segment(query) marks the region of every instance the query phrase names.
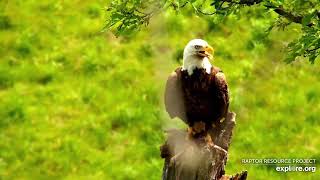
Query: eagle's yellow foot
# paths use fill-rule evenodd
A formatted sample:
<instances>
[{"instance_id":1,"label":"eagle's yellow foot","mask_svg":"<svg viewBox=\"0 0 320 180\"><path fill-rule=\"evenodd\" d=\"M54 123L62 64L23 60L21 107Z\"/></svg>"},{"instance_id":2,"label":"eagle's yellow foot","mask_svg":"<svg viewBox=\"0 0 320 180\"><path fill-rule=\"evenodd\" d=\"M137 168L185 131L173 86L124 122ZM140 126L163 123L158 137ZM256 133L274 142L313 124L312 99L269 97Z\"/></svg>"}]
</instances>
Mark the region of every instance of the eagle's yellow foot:
<instances>
[{"instance_id":1,"label":"eagle's yellow foot","mask_svg":"<svg viewBox=\"0 0 320 180\"><path fill-rule=\"evenodd\" d=\"M201 121L197 122L196 121L192 127L194 135L195 134L202 133L200 132L205 131L205 123Z\"/></svg>"},{"instance_id":2,"label":"eagle's yellow foot","mask_svg":"<svg viewBox=\"0 0 320 180\"><path fill-rule=\"evenodd\" d=\"M193 131L192 127L188 127L187 136L186 135L186 140L192 140L194 133L193 135Z\"/></svg>"},{"instance_id":3,"label":"eagle's yellow foot","mask_svg":"<svg viewBox=\"0 0 320 180\"><path fill-rule=\"evenodd\" d=\"M210 135L208 132L205 138L205 141L208 146L214 146L213 140Z\"/></svg>"},{"instance_id":4,"label":"eagle's yellow foot","mask_svg":"<svg viewBox=\"0 0 320 180\"><path fill-rule=\"evenodd\" d=\"M200 133L204 131L205 131L205 123L201 121L199 122L195 122L193 126L188 127L188 133L187 140L191 140L195 135Z\"/></svg>"}]
</instances>

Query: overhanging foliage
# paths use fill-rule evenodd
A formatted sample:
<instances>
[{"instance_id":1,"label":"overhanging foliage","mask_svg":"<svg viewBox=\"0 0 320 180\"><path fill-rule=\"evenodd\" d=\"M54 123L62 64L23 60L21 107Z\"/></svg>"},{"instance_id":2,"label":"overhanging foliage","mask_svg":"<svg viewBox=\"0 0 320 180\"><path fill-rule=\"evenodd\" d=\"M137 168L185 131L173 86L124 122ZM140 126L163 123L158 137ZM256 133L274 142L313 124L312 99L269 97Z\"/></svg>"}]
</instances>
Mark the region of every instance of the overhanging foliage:
<instances>
[{"instance_id":1,"label":"overhanging foliage","mask_svg":"<svg viewBox=\"0 0 320 180\"><path fill-rule=\"evenodd\" d=\"M306 57L312 64L320 54L320 2L317 0L304 1L300 0L113 0L109 5L107 9L108 18L106 24L106 29L112 29L117 36L122 35L128 35L133 33L139 31L142 26L147 25L152 17L156 14L160 13L169 9L173 9L178 12L182 11L188 7L193 9L193 12L201 17L206 17L210 16L223 18L231 14L236 14L241 8L246 7L256 8L263 7L265 13L272 11L276 13L279 16L274 20L274 24L268 29L270 30L275 27L284 29L287 26L293 23L299 24L301 28L301 37L289 43L287 48L288 54L285 61L289 63L293 61L298 57Z\"/></svg>"}]
</instances>

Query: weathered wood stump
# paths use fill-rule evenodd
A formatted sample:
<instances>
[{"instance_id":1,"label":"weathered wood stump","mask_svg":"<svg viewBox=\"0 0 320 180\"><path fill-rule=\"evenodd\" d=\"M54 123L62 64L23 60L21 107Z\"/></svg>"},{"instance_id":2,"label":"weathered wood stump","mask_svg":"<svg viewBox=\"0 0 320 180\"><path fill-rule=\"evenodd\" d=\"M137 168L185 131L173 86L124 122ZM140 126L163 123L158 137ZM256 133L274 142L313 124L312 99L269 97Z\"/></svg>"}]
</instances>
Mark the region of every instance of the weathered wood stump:
<instances>
[{"instance_id":1,"label":"weathered wood stump","mask_svg":"<svg viewBox=\"0 0 320 180\"><path fill-rule=\"evenodd\" d=\"M165 159L163 170L163 180L235 180L245 180L247 177L247 170L233 176L224 175L226 174L224 169L227 161L228 151L232 136L232 132L235 126L235 118L236 114L230 111L225 119L225 120L214 127L209 131L215 146L211 146L205 143L203 136L192 140L187 139L187 130L179 130L175 129L166 131L168 135L165 144L160 147L161 153L161 157Z\"/></svg>"}]
</instances>

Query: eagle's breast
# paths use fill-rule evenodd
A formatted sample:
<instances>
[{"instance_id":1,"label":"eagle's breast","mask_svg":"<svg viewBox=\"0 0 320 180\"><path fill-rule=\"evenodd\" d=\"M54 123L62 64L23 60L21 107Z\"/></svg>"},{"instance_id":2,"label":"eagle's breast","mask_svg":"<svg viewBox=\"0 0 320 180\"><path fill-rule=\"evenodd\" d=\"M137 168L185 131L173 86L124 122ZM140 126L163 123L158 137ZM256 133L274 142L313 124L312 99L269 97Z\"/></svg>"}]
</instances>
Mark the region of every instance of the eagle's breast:
<instances>
[{"instance_id":1,"label":"eagle's breast","mask_svg":"<svg viewBox=\"0 0 320 180\"><path fill-rule=\"evenodd\" d=\"M181 71L180 78L184 101L185 108L187 119L187 123L190 125L197 121L203 121L208 123L212 123L218 119L221 115L219 108L220 101L218 97L218 93L219 89L215 85L215 79L216 69L212 68L212 73L208 74L204 69L195 69L192 75L188 75L187 71Z\"/></svg>"}]
</instances>

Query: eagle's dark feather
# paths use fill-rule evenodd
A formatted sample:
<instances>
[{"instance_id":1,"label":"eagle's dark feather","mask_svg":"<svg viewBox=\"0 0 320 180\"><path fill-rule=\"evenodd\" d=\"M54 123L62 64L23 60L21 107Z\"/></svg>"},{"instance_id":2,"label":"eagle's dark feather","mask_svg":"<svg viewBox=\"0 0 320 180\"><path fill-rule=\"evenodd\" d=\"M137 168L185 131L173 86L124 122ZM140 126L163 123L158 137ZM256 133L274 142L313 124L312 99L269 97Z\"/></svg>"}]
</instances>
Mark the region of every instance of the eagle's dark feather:
<instances>
[{"instance_id":1,"label":"eagle's dark feather","mask_svg":"<svg viewBox=\"0 0 320 180\"><path fill-rule=\"evenodd\" d=\"M171 118L177 117L181 119L185 122L191 127L195 122L200 121L204 122L209 125L219 122L225 115L228 111L229 101L228 88L227 83L221 70L216 67L212 67L211 74L206 73L205 69L195 69L190 77L187 71L180 68L176 69L169 77L167 81L165 93L165 107Z\"/></svg>"}]
</instances>

